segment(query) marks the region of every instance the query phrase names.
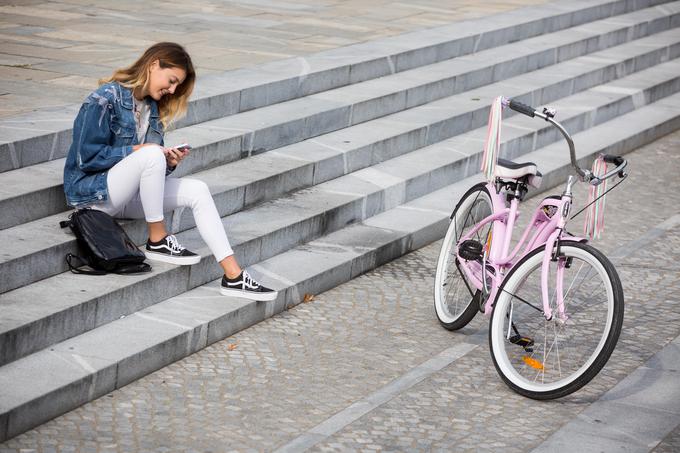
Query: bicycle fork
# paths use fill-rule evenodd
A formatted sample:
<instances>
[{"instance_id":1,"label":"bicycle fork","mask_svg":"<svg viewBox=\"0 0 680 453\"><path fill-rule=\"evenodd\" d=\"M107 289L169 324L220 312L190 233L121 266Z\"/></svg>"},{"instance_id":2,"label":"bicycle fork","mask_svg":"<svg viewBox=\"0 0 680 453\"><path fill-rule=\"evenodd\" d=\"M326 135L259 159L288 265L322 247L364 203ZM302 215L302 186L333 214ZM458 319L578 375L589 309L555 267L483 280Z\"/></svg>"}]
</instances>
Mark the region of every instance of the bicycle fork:
<instances>
[{"instance_id":1,"label":"bicycle fork","mask_svg":"<svg viewBox=\"0 0 680 453\"><path fill-rule=\"evenodd\" d=\"M555 280L555 299L557 311L557 317L555 320L563 323L567 321L568 317L565 310L563 284L567 260L562 259L558 256L559 252L559 237L562 231L560 228L551 234L551 235L546 243L541 272L541 291L544 315L547 321L551 321L554 314L551 305L549 286L550 268L551 261L556 261L557 266Z\"/></svg>"},{"instance_id":2,"label":"bicycle fork","mask_svg":"<svg viewBox=\"0 0 680 453\"><path fill-rule=\"evenodd\" d=\"M557 311L557 318L554 320L563 324L567 321L568 317L565 310L563 285L565 270L568 264L566 259L560 259L559 252L559 243L560 237L566 225L571 206L572 195L571 190L574 180L573 176L569 176L565 190L562 196L562 205L559 214L560 216L557 222L556 229L551 233L546 242L541 272L541 290L544 315L547 321L553 320L554 313L550 306L549 281L551 261L555 261L557 265L555 287L555 295Z\"/></svg>"},{"instance_id":3,"label":"bicycle fork","mask_svg":"<svg viewBox=\"0 0 680 453\"><path fill-rule=\"evenodd\" d=\"M562 228L557 228L549 237L546 242L544 255L541 266L541 293L543 309L543 314L546 320L564 324L568 319L564 303L564 280L565 270L568 265L568 260L559 258L559 237L562 231ZM513 322L514 308L514 300L510 306L510 311L506 316L508 319L508 326L506 339L512 343L523 347L526 352L533 353L534 340L529 337L522 336ZM550 305L549 285L550 265L551 261L557 261L557 267L555 285L555 294L557 313L556 318Z\"/></svg>"}]
</instances>

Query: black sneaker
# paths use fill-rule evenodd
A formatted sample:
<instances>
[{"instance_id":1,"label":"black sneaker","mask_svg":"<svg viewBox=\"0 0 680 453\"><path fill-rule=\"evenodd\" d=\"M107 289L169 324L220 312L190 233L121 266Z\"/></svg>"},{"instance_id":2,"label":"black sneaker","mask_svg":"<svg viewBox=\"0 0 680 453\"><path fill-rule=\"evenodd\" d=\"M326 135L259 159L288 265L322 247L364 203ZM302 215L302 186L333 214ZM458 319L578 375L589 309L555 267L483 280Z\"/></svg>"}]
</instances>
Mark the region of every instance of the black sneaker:
<instances>
[{"instance_id":1,"label":"black sneaker","mask_svg":"<svg viewBox=\"0 0 680 453\"><path fill-rule=\"evenodd\" d=\"M244 270L240 275L233 280L223 276L220 290L221 294L228 296L239 297L259 301L270 301L276 299L278 292L263 286L256 281Z\"/></svg>"},{"instance_id":2,"label":"black sneaker","mask_svg":"<svg viewBox=\"0 0 680 453\"><path fill-rule=\"evenodd\" d=\"M158 242L147 241L145 253L147 259L173 264L182 265L189 265L196 264L200 261L201 257L181 246L174 235L167 235L165 238Z\"/></svg>"}]
</instances>

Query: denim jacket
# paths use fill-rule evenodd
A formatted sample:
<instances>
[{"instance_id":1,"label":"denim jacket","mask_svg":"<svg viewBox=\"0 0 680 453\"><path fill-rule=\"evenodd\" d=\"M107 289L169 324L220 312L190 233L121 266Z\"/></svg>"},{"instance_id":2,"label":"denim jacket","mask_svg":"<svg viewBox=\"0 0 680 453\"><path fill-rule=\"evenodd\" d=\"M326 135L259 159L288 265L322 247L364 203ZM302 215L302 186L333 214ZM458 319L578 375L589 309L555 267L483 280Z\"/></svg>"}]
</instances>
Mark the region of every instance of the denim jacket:
<instances>
[{"instance_id":1,"label":"denim jacket","mask_svg":"<svg viewBox=\"0 0 680 453\"><path fill-rule=\"evenodd\" d=\"M137 138L133 107L132 91L116 82L111 82L102 85L89 95L81 107L73 125L73 140L65 162L64 175L64 187L67 203L74 207L108 200L107 176L108 170L125 157L133 152L133 146L140 143ZM150 105L149 127L142 143L155 143L163 146L164 129L159 119L159 112L157 104L153 99L148 98Z\"/></svg>"}]
</instances>

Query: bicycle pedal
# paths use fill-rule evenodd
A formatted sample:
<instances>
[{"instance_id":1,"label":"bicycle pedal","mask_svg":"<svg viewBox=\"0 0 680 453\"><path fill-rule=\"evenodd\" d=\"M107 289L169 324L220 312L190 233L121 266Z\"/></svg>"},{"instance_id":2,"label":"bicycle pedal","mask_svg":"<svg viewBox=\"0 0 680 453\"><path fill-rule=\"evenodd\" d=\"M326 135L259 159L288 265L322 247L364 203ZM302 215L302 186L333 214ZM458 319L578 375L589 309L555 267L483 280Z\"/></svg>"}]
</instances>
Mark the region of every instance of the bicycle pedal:
<instances>
[{"instance_id":1,"label":"bicycle pedal","mask_svg":"<svg viewBox=\"0 0 680 453\"><path fill-rule=\"evenodd\" d=\"M483 248L481 243L477 241L473 240L466 240L461 243L458 248L458 255L465 260L470 261L477 260L482 258L482 252Z\"/></svg>"},{"instance_id":2,"label":"bicycle pedal","mask_svg":"<svg viewBox=\"0 0 680 453\"><path fill-rule=\"evenodd\" d=\"M515 344L524 348L526 352L534 352L532 347L534 344L534 340L528 337L524 337L520 335L514 335L509 338L509 341L513 344Z\"/></svg>"}]
</instances>

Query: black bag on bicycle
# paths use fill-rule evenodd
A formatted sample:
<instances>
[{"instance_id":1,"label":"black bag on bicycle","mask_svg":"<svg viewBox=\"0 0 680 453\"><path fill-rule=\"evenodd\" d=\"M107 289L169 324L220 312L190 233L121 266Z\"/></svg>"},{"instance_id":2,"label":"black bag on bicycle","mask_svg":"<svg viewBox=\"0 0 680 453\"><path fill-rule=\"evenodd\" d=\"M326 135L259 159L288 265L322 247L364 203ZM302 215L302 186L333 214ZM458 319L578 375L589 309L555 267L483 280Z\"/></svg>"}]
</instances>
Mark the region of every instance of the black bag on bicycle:
<instances>
[{"instance_id":1,"label":"black bag on bicycle","mask_svg":"<svg viewBox=\"0 0 680 453\"><path fill-rule=\"evenodd\" d=\"M120 225L109 215L101 211L87 208L74 211L69 217L69 220L60 222L61 228L70 227L76 237L79 249L83 257L69 253L65 258L71 272L78 274L97 275L103 275L107 273L128 274L151 271L151 266L144 262L145 256L143 252L139 250ZM79 269L83 264L87 264L93 269L92 271Z\"/></svg>"}]
</instances>

